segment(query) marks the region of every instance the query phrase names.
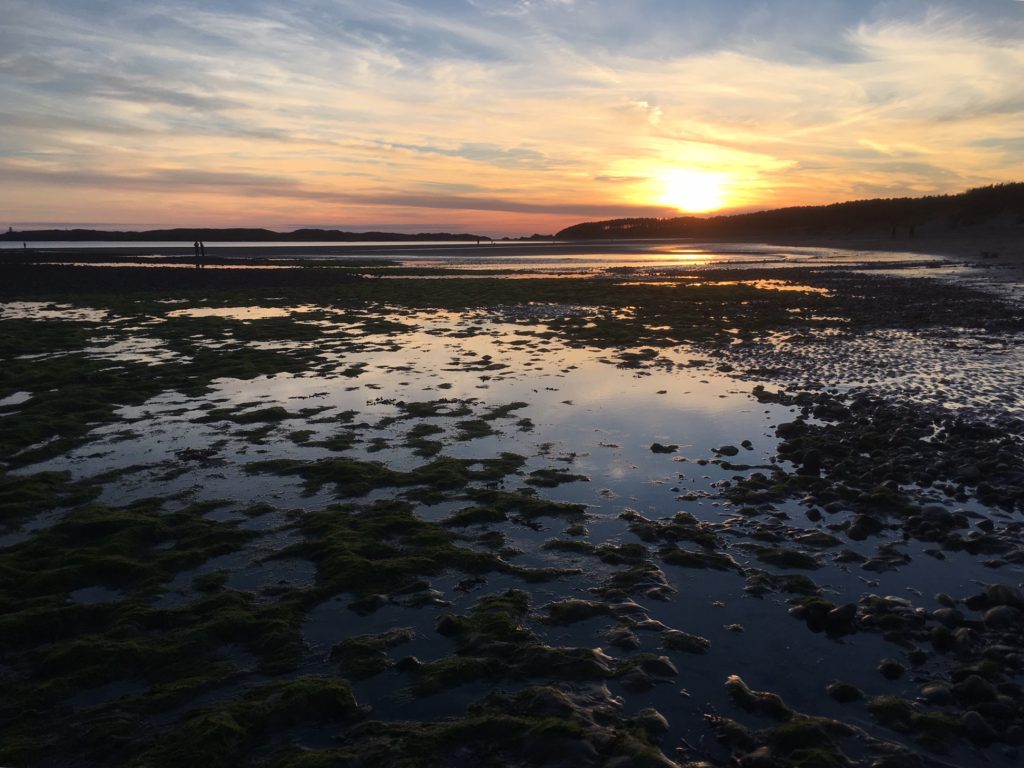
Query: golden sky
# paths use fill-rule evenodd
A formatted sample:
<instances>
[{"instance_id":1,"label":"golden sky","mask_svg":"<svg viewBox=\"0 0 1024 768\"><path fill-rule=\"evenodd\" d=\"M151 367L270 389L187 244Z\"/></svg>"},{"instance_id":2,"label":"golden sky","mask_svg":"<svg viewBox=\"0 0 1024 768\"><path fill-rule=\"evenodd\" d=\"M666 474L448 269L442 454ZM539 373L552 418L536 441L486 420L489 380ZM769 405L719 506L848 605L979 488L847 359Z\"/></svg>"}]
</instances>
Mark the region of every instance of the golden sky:
<instances>
[{"instance_id":1,"label":"golden sky","mask_svg":"<svg viewBox=\"0 0 1024 768\"><path fill-rule=\"evenodd\" d=\"M1013 0L942 2L851 0L636 0L439 0L428 2L329 0L177 0L171 3L118 0L6 0L0 25L0 207L7 227L145 228L171 226L337 227L351 230L469 231L498 236L552 232L581 220L711 210L737 211L869 197L940 193L1024 177L1024 3Z\"/></svg>"}]
</instances>

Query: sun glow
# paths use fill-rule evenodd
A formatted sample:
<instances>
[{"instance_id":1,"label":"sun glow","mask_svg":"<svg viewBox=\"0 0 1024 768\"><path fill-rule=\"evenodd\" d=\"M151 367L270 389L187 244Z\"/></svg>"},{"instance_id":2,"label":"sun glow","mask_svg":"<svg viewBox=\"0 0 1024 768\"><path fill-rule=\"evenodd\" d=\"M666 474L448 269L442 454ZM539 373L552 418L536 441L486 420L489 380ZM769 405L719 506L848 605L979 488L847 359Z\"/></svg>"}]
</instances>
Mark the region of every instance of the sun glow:
<instances>
[{"instance_id":1,"label":"sun glow","mask_svg":"<svg viewBox=\"0 0 1024 768\"><path fill-rule=\"evenodd\" d=\"M699 213L720 209L725 205L727 198L727 178L724 174L695 171L685 171L673 170L660 175L658 180L660 188L659 202L688 213Z\"/></svg>"}]
</instances>

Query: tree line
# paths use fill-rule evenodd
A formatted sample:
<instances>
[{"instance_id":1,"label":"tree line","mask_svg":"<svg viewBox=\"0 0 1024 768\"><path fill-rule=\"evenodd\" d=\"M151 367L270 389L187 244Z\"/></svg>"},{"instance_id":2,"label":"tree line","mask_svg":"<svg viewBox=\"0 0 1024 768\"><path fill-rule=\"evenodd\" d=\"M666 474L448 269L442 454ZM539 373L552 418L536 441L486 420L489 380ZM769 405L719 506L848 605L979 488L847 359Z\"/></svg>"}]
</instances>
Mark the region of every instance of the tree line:
<instances>
[{"instance_id":1,"label":"tree line","mask_svg":"<svg viewBox=\"0 0 1024 768\"><path fill-rule=\"evenodd\" d=\"M1008 215L1013 223L1024 224L1024 182L1015 182L975 188L959 194L921 197L859 200L819 206L798 206L750 213L707 217L685 216L670 218L625 218L575 224L557 233L558 239L685 238L717 238L786 235L888 234L897 230L911 231L927 224L937 224L951 230L980 224Z\"/></svg>"}]
</instances>

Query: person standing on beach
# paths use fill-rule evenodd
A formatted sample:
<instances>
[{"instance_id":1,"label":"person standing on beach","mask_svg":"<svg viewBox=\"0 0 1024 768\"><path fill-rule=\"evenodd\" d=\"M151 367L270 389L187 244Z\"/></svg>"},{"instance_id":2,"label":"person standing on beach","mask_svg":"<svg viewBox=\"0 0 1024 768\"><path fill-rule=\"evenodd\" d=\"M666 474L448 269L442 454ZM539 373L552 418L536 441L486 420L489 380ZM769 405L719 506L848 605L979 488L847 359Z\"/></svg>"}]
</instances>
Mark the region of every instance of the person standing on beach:
<instances>
[{"instance_id":1,"label":"person standing on beach","mask_svg":"<svg viewBox=\"0 0 1024 768\"><path fill-rule=\"evenodd\" d=\"M194 249L194 256L195 266L198 270L201 266L200 255L200 245L198 240L196 240L193 245Z\"/></svg>"}]
</instances>

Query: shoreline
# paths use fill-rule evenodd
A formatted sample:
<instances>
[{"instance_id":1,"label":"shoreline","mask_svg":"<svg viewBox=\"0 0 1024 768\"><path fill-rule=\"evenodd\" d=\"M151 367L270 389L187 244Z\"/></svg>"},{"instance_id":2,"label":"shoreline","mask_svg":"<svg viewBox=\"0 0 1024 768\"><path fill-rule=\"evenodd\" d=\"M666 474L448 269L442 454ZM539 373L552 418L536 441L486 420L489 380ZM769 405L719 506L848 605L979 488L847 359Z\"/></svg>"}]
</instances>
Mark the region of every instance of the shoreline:
<instances>
[{"instance_id":1,"label":"shoreline","mask_svg":"<svg viewBox=\"0 0 1024 768\"><path fill-rule=\"evenodd\" d=\"M930 255L952 267L971 270L970 277L992 284L1024 284L1024 245L1016 238L1005 235L997 237L786 237L757 240L621 240L518 243L500 246L454 243L441 246L288 246L264 244L208 249L204 270L195 269L192 248L67 248L0 251L0 295L11 299L20 295L73 294L81 292L283 288L301 289L365 279L357 270L390 269L416 277L425 270L440 277L463 275L464 260L478 268L494 256L493 269L480 269L479 278L498 278L526 269L542 279L555 266L541 263L530 267L506 263L511 259L571 259L588 256L599 259L651 257L630 266L638 271L668 268L737 271L751 268L750 261L743 263L727 258L744 255L771 262L778 269L855 267L858 255L893 254L893 261L886 266L865 258L865 266L893 268L907 255ZM676 254L676 249L718 251L724 258L697 265L671 263L660 258ZM774 254L771 249L817 249L822 254ZM594 265L594 275L618 267L612 264ZM838 264L828 257L843 257ZM907 260L908 267L921 265Z\"/></svg>"}]
</instances>

